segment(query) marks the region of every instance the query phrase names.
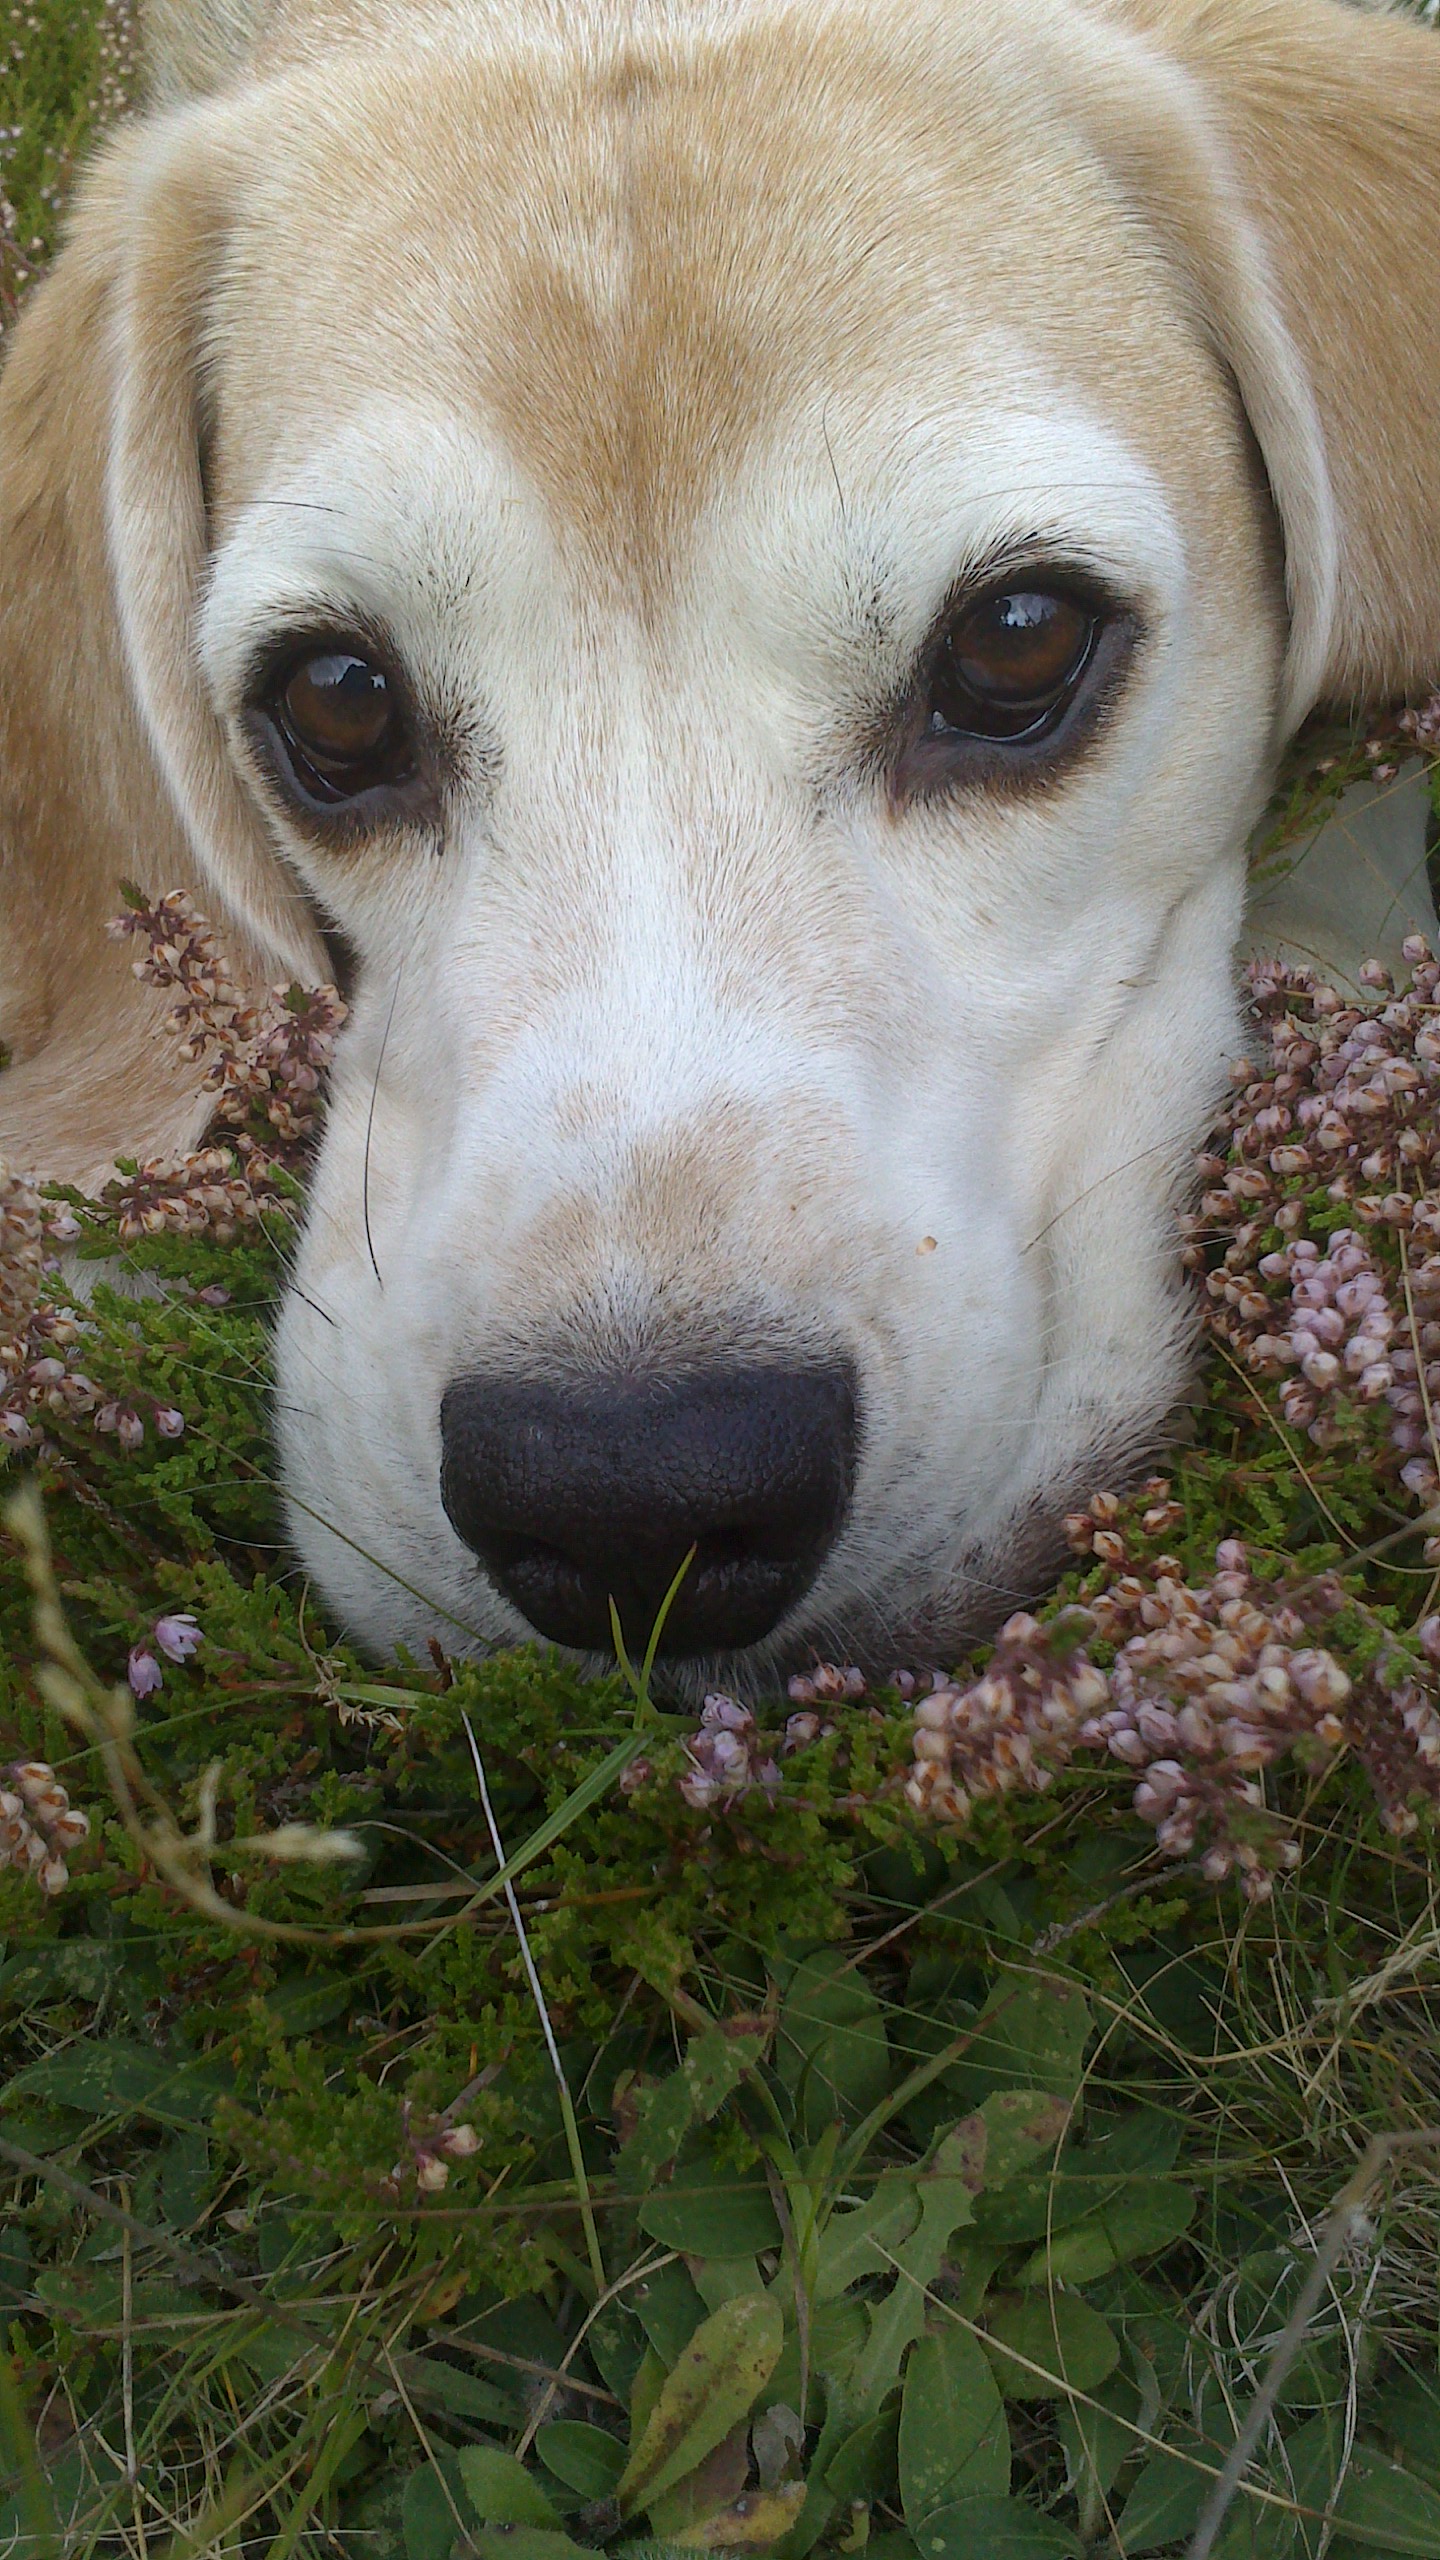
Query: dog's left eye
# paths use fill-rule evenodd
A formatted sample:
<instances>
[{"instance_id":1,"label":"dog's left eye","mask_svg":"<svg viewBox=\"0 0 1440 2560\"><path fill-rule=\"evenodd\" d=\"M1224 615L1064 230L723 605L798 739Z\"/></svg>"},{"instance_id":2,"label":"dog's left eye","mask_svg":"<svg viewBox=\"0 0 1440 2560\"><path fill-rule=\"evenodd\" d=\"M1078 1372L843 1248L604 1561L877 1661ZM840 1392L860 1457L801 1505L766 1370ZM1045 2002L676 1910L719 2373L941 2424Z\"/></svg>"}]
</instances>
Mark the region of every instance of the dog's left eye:
<instances>
[{"instance_id":1,"label":"dog's left eye","mask_svg":"<svg viewBox=\"0 0 1440 2560\"><path fill-rule=\"evenodd\" d=\"M308 798L329 805L351 801L371 791L408 782L417 768L413 741L392 681L380 664L352 648L334 644L308 652L280 670L261 705L284 757L291 779Z\"/></svg>"},{"instance_id":2,"label":"dog's left eye","mask_svg":"<svg viewBox=\"0 0 1440 2560\"><path fill-rule=\"evenodd\" d=\"M1055 726L1074 695L1094 651L1102 619L1078 597L1059 591L1015 586L968 603L946 632L931 668L928 732L933 736L955 735L993 741L1020 741L1043 737Z\"/></svg>"}]
</instances>

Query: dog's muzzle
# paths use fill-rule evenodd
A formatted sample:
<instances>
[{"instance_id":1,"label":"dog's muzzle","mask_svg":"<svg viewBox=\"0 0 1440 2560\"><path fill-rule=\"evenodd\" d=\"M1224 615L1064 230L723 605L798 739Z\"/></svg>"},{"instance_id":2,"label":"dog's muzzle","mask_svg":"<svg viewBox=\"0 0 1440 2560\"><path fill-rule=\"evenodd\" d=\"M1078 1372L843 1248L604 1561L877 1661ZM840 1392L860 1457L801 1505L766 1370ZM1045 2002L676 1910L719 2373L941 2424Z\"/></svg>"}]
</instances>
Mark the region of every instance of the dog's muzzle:
<instances>
[{"instance_id":1,"label":"dog's muzzle","mask_svg":"<svg viewBox=\"0 0 1440 2560\"><path fill-rule=\"evenodd\" d=\"M858 1420L853 1385L844 1370L736 1365L680 1373L559 1380L473 1375L453 1382L442 1400L442 1499L450 1521L495 1584L539 1634L572 1648L611 1651L613 1599L629 1649L644 1651L670 1586L689 1556L659 1647L670 1656L722 1653L762 1641L809 1588L844 1519L854 1478Z\"/></svg>"}]
</instances>

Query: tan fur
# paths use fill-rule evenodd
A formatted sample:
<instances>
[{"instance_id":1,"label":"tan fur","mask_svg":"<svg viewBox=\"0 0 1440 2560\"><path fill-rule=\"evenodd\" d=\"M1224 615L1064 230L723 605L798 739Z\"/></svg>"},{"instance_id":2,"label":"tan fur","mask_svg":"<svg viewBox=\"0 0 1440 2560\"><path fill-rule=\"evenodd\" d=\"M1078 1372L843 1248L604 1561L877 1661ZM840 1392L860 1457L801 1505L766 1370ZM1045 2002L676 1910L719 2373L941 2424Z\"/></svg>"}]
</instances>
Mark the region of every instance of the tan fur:
<instances>
[{"instance_id":1,"label":"tan fur","mask_svg":"<svg viewBox=\"0 0 1440 2560\"><path fill-rule=\"evenodd\" d=\"M459 400L483 407L596 567L640 593L675 534L747 460L823 348L855 380L894 361L898 300L914 326L954 275L978 295L1010 293L1040 347L1086 323L1103 392L1106 339L1137 286L1192 310L1193 354L1171 333L1147 382L1139 356L1111 399L1221 542L1240 499L1208 473L1232 437L1207 345L1240 377L1294 555L1309 525L1283 418L1266 440L1266 320L1237 310L1273 292L1313 392L1340 522L1339 607L1319 689L1338 700L1414 687L1440 667L1440 510L1433 487L1440 321L1430 270L1440 179L1440 40L1325 0L1129 0L1066 14L856 5L720 11L342 0L151 0L158 95L218 98L113 146L79 201L70 245L24 321L0 386L0 1031L17 1061L0 1082L0 1141L70 1173L188 1134L197 1116L156 1038L153 1008L98 932L126 872L158 890L195 879L260 970L320 967L319 945L194 678L192 628L207 557L198 454L210 395L217 401L213 498L222 522L292 425L297 444L319 403L406 365L406 302L427 296ZM289 427L266 372L276 326L310 290L330 362L288 386ZM1086 191L1119 205L1135 228L1135 271L1090 270ZM972 144L962 117L971 66L997 61L1013 80L1014 116ZM796 294L794 244L827 229L849 243L846 293ZM590 242L584 274L543 212L545 189L570 191L564 225ZM895 219L909 234L903 276L867 253ZM1241 209L1269 277L1255 278L1230 227ZM480 225L488 256L454 263L467 219Z\"/></svg>"},{"instance_id":2,"label":"tan fur","mask_svg":"<svg viewBox=\"0 0 1440 2560\"><path fill-rule=\"evenodd\" d=\"M1315 701L1405 690L1440 675L1440 509L1431 490L1440 329L1428 258L1440 180L1440 36L1320 0L150 0L158 111L102 156L0 380L0 1040L0 1149L68 1174L193 1136L204 1113L103 923L127 874L154 892L191 884L250 976L324 972L319 920L343 930L359 964L276 1349L278 1453L294 1547L349 1631L379 1651L454 1627L484 1646L527 1625L447 1507L442 1459L448 1391L476 1378L824 1362L854 1376L862 1429L847 1514L810 1587L764 1642L932 1661L1028 1567L1058 1504L1148 1447L1187 1379L1192 1311L1176 1270L1174 1206L1233 1043L1246 853L1281 738ZM1027 579L1084 568L1121 602L1097 646L1116 679L1042 758L980 755L930 720L928 634L997 564ZM377 632L436 749L432 790L347 833L285 790L257 744L256 669L328 632Z\"/></svg>"}]
</instances>

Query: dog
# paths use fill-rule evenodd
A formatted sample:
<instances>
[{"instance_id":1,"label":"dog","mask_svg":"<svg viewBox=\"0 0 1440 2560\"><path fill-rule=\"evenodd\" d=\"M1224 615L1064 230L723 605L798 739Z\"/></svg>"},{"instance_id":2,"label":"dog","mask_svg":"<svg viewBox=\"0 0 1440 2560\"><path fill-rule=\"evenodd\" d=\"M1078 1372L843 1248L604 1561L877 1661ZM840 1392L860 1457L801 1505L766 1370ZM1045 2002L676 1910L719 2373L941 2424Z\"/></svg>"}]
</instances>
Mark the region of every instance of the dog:
<instances>
[{"instance_id":1,"label":"dog","mask_svg":"<svg viewBox=\"0 0 1440 2560\"><path fill-rule=\"evenodd\" d=\"M1195 1311L1178 1273L1175 1209L1235 1048L1247 844L1285 742L1312 707L1399 698L1440 673L1439 35L1409 18L1306 0L154 0L151 110L101 152L0 378L0 1140L12 1161L91 1180L115 1157L192 1143L204 1116L104 925L122 876L194 892L255 984L352 971L328 1117L278 1338L277 1430L293 1547L345 1626L369 1649L547 1640L590 1654L661 1627L678 1678L753 1685L817 1651L866 1664L938 1659L1034 1583L1065 1505L1152 1450L1189 1375Z\"/></svg>"}]
</instances>

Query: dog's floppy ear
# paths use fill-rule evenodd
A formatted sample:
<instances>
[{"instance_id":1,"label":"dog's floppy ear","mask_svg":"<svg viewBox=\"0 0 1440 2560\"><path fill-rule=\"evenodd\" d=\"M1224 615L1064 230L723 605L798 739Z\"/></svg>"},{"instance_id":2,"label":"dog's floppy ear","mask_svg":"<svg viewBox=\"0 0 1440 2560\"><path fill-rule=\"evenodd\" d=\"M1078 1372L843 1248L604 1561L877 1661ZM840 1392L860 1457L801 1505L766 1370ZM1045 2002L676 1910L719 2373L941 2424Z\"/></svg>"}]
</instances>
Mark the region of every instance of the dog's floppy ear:
<instances>
[{"instance_id":1,"label":"dog's floppy ear","mask_svg":"<svg viewBox=\"0 0 1440 2560\"><path fill-rule=\"evenodd\" d=\"M13 1061L0 1072L0 1153L84 1180L119 1153L145 1153L193 1138L205 1109L158 1027L162 1005L133 982L126 955L103 932L127 876L156 893L188 885L220 924L240 972L253 980L327 975L320 938L235 779L198 676L193 633L208 555L201 459L204 407L201 347L227 210L227 139L220 110L197 108L114 146L83 191L67 247L22 320L0 384L0 1032Z\"/></svg>"},{"instance_id":2,"label":"dog's floppy ear","mask_svg":"<svg viewBox=\"0 0 1440 2560\"><path fill-rule=\"evenodd\" d=\"M1289 728L1316 702L1337 705L1398 698L1440 678L1440 295L1435 282L1435 228L1440 200L1440 35L1402 16L1323 0L1104 0L1099 23L1122 54L1107 65L1102 150L1181 272L1186 295L1234 375L1263 456L1284 533L1293 630L1283 719Z\"/></svg>"}]
</instances>

